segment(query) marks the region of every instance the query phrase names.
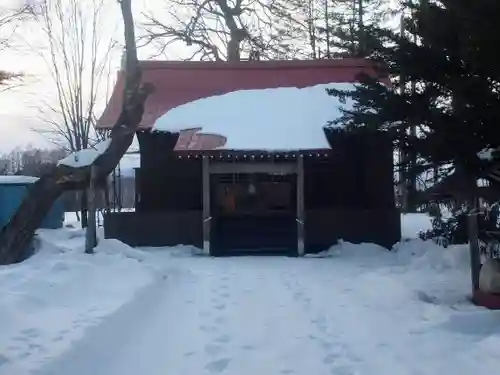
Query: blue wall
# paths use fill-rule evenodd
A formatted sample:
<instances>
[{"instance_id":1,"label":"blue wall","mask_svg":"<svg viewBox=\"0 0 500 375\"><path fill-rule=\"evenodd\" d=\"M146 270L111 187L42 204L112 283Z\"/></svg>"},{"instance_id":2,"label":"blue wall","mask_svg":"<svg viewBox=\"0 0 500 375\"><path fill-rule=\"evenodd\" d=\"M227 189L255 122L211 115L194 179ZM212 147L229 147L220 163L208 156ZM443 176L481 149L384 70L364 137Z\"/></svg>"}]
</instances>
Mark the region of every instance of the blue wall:
<instances>
[{"instance_id":1,"label":"blue wall","mask_svg":"<svg viewBox=\"0 0 500 375\"><path fill-rule=\"evenodd\" d=\"M0 183L0 228L7 224L15 213L25 196L30 185L29 183L20 184L4 183L5 184ZM63 227L64 217L64 206L61 200L57 200L54 204L47 216L42 223L41 228L55 229Z\"/></svg>"}]
</instances>

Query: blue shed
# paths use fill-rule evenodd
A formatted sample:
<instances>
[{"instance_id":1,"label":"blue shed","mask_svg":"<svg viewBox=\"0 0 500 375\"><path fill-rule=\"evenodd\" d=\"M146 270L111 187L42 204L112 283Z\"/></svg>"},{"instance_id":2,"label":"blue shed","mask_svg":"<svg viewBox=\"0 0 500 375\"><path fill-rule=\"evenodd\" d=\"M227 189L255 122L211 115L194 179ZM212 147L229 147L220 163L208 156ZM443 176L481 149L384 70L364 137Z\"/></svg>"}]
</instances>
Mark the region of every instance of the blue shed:
<instances>
[{"instance_id":1,"label":"blue shed","mask_svg":"<svg viewBox=\"0 0 500 375\"><path fill-rule=\"evenodd\" d=\"M14 175L10 175L6 176L0 176L0 228L6 225L14 214L22 202L31 184L37 181L38 177ZM60 228L63 226L65 210L62 200L57 200L42 223L41 228L54 229Z\"/></svg>"}]
</instances>

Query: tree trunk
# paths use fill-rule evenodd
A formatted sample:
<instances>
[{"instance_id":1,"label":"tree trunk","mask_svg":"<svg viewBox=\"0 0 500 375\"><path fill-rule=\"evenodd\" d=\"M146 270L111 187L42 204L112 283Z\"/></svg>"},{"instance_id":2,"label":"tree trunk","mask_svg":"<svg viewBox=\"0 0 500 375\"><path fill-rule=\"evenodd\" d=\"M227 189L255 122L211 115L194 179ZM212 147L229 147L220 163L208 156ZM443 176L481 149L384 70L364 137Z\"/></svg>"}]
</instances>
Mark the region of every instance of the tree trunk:
<instances>
[{"instance_id":1,"label":"tree trunk","mask_svg":"<svg viewBox=\"0 0 500 375\"><path fill-rule=\"evenodd\" d=\"M239 30L234 32L232 30L230 34L230 39L227 46L227 61L230 62L239 62L241 59L241 41L242 41L241 37L241 33Z\"/></svg>"},{"instance_id":2,"label":"tree trunk","mask_svg":"<svg viewBox=\"0 0 500 375\"><path fill-rule=\"evenodd\" d=\"M80 210L81 216L81 227L82 229L87 228L88 224L88 211L87 200L88 202L87 193L87 189L83 189L79 195Z\"/></svg>"},{"instance_id":3,"label":"tree trunk","mask_svg":"<svg viewBox=\"0 0 500 375\"><path fill-rule=\"evenodd\" d=\"M408 190L408 154L406 148L404 147L407 133L406 127L401 127L400 132L399 162L399 177L400 195L400 199L401 209L403 213L409 213ZM404 74L400 74L400 92L401 96L404 96L406 91L406 78ZM405 33L404 20L404 16L402 13L400 23L400 33L402 37Z\"/></svg>"},{"instance_id":4,"label":"tree trunk","mask_svg":"<svg viewBox=\"0 0 500 375\"><path fill-rule=\"evenodd\" d=\"M467 223L469 244L470 260L471 283L473 291L479 289L479 278L481 265L479 245L478 213L477 210L477 197L471 196L470 200L468 203L468 219Z\"/></svg>"},{"instance_id":5,"label":"tree trunk","mask_svg":"<svg viewBox=\"0 0 500 375\"><path fill-rule=\"evenodd\" d=\"M88 210L88 223L86 231L86 237L85 252L88 254L92 254L97 244L97 240L96 209L96 189L98 174L97 166L93 165L90 172L90 181L87 198L89 203L87 204Z\"/></svg>"},{"instance_id":6,"label":"tree trunk","mask_svg":"<svg viewBox=\"0 0 500 375\"><path fill-rule=\"evenodd\" d=\"M22 254L31 242L35 231L40 225L43 219L49 211L54 201L66 190L87 188L90 178L91 166L86 166L74 168L59 164L52 172L44 176L34 183L16 213L11 220L3 229L0 236L0 264L5 264L22 260ZM141 86L141 72L137 57L133 16L131 10L131 0L120 0L125 32L126 62L124 96L121 114L111 132L111 141L106 150L91 164L97 168L97 176L99 181L103 181L106 177L116 166L132 142L136 129L142 118L146 98L153 90L153 86L147 83Z\"/></svg>"},{"instance_id":7,"label":"tree trunk","mask_svg":"<svg viewBox=\"0 0 500 375\"><path fill-rule=\"evenodd\" d=\"M479 202L477 194L477 183L476 179L473 175L469 175L465 169L461 167L457 167L457 172L462 173L465 186L465 192L467 207L467 231L469 247L470 257L471 284L473 291L479 289L479 278L481 263L480 257L479 240L478 213L479 215Z\"/></svg>"},{"instance_id":8,"label":"tree trunk","mask_svg":"<svg viewBox=\"0 0 500 375\"><path fill-rule=\"evenodd\" d=\"M358 50L359 48L358 54L361 58L366 56L366 47L364 21L364 5L363 0L358 0L358 36L359 40L358 45Z\"/></svg>"}]
</instances>

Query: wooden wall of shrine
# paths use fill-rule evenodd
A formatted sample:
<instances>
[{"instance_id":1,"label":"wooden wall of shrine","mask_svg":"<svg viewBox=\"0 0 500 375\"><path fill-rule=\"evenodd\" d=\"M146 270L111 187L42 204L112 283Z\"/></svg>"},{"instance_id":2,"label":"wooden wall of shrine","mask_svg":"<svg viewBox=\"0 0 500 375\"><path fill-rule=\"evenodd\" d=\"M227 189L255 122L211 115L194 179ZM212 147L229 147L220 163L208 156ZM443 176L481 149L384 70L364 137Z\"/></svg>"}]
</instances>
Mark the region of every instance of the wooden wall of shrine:
<instances>
[{"instance_id":1,"label":"wooden wall of shrine","mask_svg":"<svg viewBox=\"0 0 500 375\"><path fill-rule=\"evenodd\" d=\"M353 242L373 242L389 247L400 239L400 215L395 206L393 182L393 157L391 141L381 133L367 134L349 134L333 131L326 133L332 150L277 153L254 152L253 158L251 153L212 150L204 152L173 151L177 138L176 134L140 132L138 136L141 152L141 168L136 171L136 213L111 213L105 219L105 237L117 238L136 246L162 246L180 244L189 244L202 247L203 241L202 155L220 163L244 164L255 163L295 163L298 157L304 159L305 252L322 251L340 239Z\"/></svg>"}]
</instances>

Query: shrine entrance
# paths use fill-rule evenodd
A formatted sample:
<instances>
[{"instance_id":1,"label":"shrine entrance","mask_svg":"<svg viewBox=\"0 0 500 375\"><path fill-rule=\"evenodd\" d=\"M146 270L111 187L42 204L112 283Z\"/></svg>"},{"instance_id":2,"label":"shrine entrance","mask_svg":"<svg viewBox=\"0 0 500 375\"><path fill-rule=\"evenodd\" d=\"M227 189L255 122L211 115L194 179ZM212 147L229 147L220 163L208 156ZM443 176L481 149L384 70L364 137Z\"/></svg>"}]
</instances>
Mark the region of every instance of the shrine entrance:
<instances>
[{"instance_id":1,"label":"shrine entrance","mask_svg":"<svg viewBox=\"0 0 500 375\"><path fill-rule=\"evenodd\" d=\"M298 207L298 175L295 163L271 164L227 164L219 163L210 165L209 184L210 197L209 241L210 255L265 254L276 254L297 255L299 251L299 245L298 236L299 232Z\"/></svg>"}]
</instances>

